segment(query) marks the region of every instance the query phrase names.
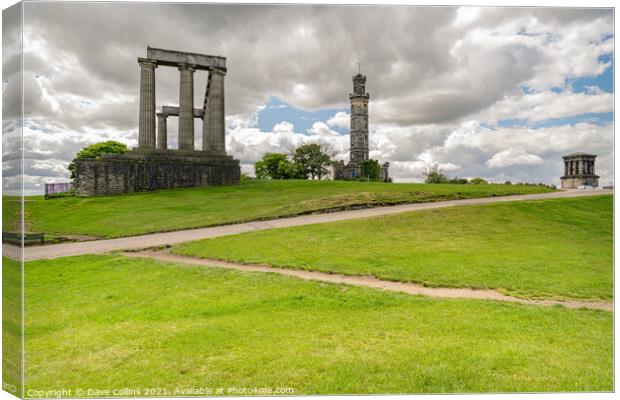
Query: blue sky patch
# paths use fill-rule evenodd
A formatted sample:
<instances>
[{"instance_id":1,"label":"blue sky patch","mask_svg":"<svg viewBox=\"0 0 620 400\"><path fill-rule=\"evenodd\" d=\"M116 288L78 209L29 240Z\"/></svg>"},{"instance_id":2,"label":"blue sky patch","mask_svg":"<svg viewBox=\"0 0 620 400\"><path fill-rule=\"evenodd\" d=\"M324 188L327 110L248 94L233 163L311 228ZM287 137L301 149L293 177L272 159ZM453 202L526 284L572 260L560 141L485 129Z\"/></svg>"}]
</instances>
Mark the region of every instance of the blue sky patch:
<instances>
[{"instance_id":1,"label":"blue sky patch","mask_svg":"<svg viewBox=\"0 0 620 400\"><path fill-rule=\"evenodd\" d=\"M589 87L598 87L603 91L609 93L613 93L614 76L614 69L613 58L611 54L603 54L598 59L599 63L611 63L611 65L605 69L602 74L595 76L582 77L569 79L565 79L565 84L572 87L573 91L577 93L587 92ZM552 88L552 91L558 93L563 90L560 88Z\"/></svg>"},{"instance_id":2,"label":"blue sky patch","mask_svg":"<svg viewBox=\"0 0 620 400\"><path fill-rule=\"evenodd\" d=\"M339 112L343 111L348 113L348 109L324 109L316 111L308 111L296 108L276 97L270 96L263 110L258 113L258 128L265 132L271 132L274 126L283 121L291 122L295 127L295 131L301 133L306 133L312 126L315 122L320 121L325 122ZM340 128L335 126L330 128L342 134L348 134L348 128Z\"/></svg>"}]
</instances>

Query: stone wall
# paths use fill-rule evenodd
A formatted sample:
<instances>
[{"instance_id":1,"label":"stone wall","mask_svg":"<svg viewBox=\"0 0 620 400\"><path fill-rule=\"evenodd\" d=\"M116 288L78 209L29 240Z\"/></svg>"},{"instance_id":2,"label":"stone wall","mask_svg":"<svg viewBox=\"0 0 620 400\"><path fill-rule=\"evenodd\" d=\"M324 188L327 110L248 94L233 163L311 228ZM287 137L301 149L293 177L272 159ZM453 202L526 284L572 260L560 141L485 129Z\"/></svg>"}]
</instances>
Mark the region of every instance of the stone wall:
<instances>
[{"instance_id":1,"label":"stone wall","mask_svg":"<svg viewBox=\"0 0 620 400\"><path fill-rule=\"evenodd\" d=\"M581 186L587 186L598 187L599 176L584 175L582 176L565 176L561 177L561 189L577 189Z\"/></svg>"},{"instance_id":2,"label":"stone wall","mask_svg":"<svg viewBox=\"0 0 620 400\"><path fill-rule=\"evenodd\" d=\"M240 166L238 160L234 160L231 156L214 154L200 151L158 150L143 150L135 149L124 154L114 155L105 155L99 159L80 160L76 162L76 194L83 196L103 195L188 187L238 184L240 179Z\"/></svg>"}]
</instances>

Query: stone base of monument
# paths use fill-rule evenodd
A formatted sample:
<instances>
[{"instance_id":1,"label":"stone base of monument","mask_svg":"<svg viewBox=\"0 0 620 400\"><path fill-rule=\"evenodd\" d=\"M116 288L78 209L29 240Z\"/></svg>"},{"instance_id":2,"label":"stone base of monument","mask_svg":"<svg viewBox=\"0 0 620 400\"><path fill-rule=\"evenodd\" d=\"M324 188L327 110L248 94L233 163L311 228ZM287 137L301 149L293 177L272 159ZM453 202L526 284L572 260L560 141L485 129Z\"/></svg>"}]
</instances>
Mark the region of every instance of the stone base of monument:
<instances>
[{"instance_id":1,"label":"stone base of monument","mask_svg":"<svg viewBox=\"0 0 620 400\"><path fill-rule=\"evenodd\" d=\"M581 187L598 187L599 181L599 176L591 174L580 174L576 175L566 175L561 177L561 189L578 189Z\"/></svg>"},{"instance_id":2,"label":"stone base of monument","mask_svg":"<svg viewBox=\"0 0 620 400\"><path fill-rule=\"evenodd\" d=\"M77 196L91 196L150 191L165 189L238 184L240 180L240 163L231 156L202 151L184 150L175 150L135 149L123 154L110 154L104 155L99 159L92 159L80 160L76 162L76 183L75 188Z\"/></svg>"},{"instance_id":3,"label":"stone base of monument","mask_svg":"<svg viewBox=\"0 0 620 400\"><path fill-rule=\"evenodd\" d=\"M333 165L333 180L353 180L362 179L362 170L361 165L353 162L346 164L342 160ZM379 176L378 180L384 182L388 182L390 178L389 175L389 163L385 162L384 164L380 165Z\"/></svg>"}]
</instances>

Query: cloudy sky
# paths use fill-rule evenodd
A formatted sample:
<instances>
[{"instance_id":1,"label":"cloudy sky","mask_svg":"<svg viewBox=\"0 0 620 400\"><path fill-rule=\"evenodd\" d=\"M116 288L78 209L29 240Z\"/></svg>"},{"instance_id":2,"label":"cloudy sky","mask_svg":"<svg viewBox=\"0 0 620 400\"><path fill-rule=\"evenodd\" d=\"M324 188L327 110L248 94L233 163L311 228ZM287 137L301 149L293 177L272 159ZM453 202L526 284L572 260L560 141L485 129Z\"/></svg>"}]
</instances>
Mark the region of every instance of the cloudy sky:
<instances>
[{"instance_id":1,"label":"cloudy sky","mask_svg":"<svg viewBox=\"0 0 620 400\"><path fill-rule=\"evenodd\" d=\"M561 156L578 150L597 154L597 171L604 185L613 181L613 12L609 9L333 6L251 6L245 5L82 3L25 3L24 16L25 185L29 193L42 192L41 182L66 181L66 165L83 145L113 139L137 146L139 57L144 57L148 46L227 56L228 73L226 77L227 150L241 161L243 172L253 173L252 164L266 152L284 152L307 140L328 141L341 159L348 160L349 94L359 58L370 96L370 157L391 163L391 172L396 181L419 181L425 164L438 163L449 175L464 177L480 176L492 181L526 181L558 184L563 171ZM17 52L7 48L7 37L16 37L15 27L4 22L3 92L6 97L19 92ZM178 104L179 70L162 66L156 70L157 106ZM202 104L207 73L199 70L195 76L195 103ZM177 118L169 119L169 146L176 146ZM4 173L16 172L5 143ZM17 181L5 178L4 190L16 189ZM8 117L2 129L9 135L15 125ZM201 132L200 121L196 121L196 132Z\"/></svg>"}]
</instances>

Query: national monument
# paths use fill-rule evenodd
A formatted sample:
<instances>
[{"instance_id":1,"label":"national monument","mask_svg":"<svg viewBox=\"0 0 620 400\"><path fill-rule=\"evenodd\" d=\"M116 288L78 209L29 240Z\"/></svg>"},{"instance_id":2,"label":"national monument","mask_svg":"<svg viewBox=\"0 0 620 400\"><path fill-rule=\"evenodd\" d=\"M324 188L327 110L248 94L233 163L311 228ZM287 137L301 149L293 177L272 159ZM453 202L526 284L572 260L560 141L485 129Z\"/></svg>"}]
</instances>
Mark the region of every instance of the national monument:
<instances>
[{"instance_id":1,"label":"national monument","mask_svg":"<svg viewBox=\"0 0 620 400\"><path fill-rule=\"evenodd\" d=\"M107 154L98 159L77 160L76 165L76 194L86 196L148 191L163 189L215 185L226 185L240 183L240 163L225 152L225 103L224 78L226 74L226 57L147 47L147 58L138 58L140 69L140 82L138 147L123 154ZM156 100L155 69L160 66L177 67L180 73L179 106L162 106L161 111L156 113ZM198 70L208 71L208 76L202 108L194 109L194 73ZM178 149L168 149L167 122L168 117L178 117ZM194 118L202 120L202 150L195 149Z\"/></svg>"},{"instance_id":2,"label":"national monument","mask_svg":"<svg viewBox=\"0 0 620 400\"><path fill-rule=\"evenodd\" d=\"M350 156L349 163L345 165L342 160L334 166L334 179L339 180L362 178L362 167L365 162L369 160L369 149L368 108L369 94L365 91L366 76L359 73L353 76L353 92L349 96L351 109L350 114ZM386 162L380 166L379 175L379 180L384 181L389 181L389 163Z\"/></svg>"}]
</instances>

